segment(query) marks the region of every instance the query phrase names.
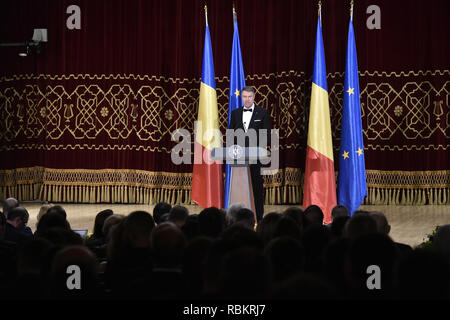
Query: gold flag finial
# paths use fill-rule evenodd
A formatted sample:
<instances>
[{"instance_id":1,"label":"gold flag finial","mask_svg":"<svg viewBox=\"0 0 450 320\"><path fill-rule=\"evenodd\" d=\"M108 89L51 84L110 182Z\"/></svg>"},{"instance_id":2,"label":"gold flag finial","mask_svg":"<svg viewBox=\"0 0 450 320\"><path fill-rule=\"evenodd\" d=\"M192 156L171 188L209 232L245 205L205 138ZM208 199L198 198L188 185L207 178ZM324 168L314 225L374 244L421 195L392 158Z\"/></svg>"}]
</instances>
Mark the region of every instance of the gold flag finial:
<instances>
[{"instance_id":1,"label":"gold flag finial","mask_svg":"<svg viewBox=\"0 0 450 320\"><path fill-rule=\"evenodd\" d=\"M322 1L320 0L318 2L318 14L320 22L320 23L322 22L321 15L321 11Z\"/></svg>"},{"instance_id":2,"label":"gold flag finial","mask_svg":"<svg viewBox=\"0 0 450 320\"><path fill-rule=\"evenodd\" d=\"M353 20L353 12L354 0L351 0L351 4L350 11L351 20Z\"/></svg>"},{"instance_id":3,"label":"gold flag finial","mask_svg":"<svg viewBox=\"0 0 450 320\"><path fill-rule=\"evenodd\" d=\"M205 0L204 11L205 9L205 16L206 26L208 26L208 22L207 11L207 5Z\"/></svg>"},{"instance_id":4,"label":"gold flag finial","mask_svg":"<svg viewBox=\"0 0 450 320\"><path fill-rule=\"evenodd\" d=\"M233 0L233 9L232 7L233 13L233 21L234 23L237 19L237 15L235 7L235 4Z\"/></svg>"}]
</instances>

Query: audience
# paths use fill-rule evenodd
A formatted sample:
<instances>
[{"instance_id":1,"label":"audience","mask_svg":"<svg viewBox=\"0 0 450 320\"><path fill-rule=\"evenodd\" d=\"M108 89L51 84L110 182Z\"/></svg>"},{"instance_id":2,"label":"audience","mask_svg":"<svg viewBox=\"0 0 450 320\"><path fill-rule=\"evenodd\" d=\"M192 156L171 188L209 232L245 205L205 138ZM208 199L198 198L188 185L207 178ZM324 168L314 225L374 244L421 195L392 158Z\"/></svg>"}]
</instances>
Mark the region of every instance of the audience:
<instances>
[{"instance_id":1,"label":"audience","mask_svg":"<svg viewBox=\"0 0 450 320\"><path fill-rule=\"evenodd\" d=\"M254 213L240 204L233 204L226 212L213 207L203 209L199 214L189 214L187 207L158 203L153 211L156 217L145 211L134 211L127 215L117 215L107 208L96 215L91 238L85 242L71 228L65 209L59 205L42 205L34 234L26 229L30 214L12 197L2 204L8 215L0 214L0 299L73 299L148 299L152 300L197 299L257 300L274 299L363 299L367 300L392 299L450 299L450 225L439 226L429 249L415 248L395 242L389 237L390 226L385 215L380 212L357 211L350 217L345 207L337 206L332 210L333 223L328 226L323 225L323 214L318 206L310 206L303 212L300 208L290 207L281 213L271 212L264 216L255 229ZM378 281L379 290L368 286L369 281ZM379 272L379 279L371 278L373 272ZM75 272L80 272L81 278L75 278ZM69 289L75 287L79 286L83 289Z\"/></svg>"}]
</instances>

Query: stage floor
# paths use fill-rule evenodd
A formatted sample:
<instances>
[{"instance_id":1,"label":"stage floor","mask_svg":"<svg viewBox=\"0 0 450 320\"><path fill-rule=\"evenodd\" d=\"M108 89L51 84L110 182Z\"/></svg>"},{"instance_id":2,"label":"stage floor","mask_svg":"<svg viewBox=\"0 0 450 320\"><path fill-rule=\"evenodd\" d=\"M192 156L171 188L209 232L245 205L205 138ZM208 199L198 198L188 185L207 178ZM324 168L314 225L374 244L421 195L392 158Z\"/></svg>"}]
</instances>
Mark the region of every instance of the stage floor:
<instances>
[{"instance_id":1,"label":"stage floor","mask_svg":"<svg viewBox=\"0 0 450 320\"><path fill-rule=\"evenodd\" d=\"M426 235L432 232L438 225L450 224L450 206L433 206L361 206L360 210L380 211L385 214L391 227L390 237L395 241L405 243L414 247L423 242ZM92 232L96 214L103 209L112 209L114 213L126 215L136 210L144 210L152 214L154 205L109 204L70 204L64 203L59 205L64 207L67 213L67 217L72 229L87 229ZM35 231L36 227L36 217L39 211L41 204L40 202L25 202L21 204L28 210L30 217L28 225ZM265 213L276 211L281 212L291 205L270 205L265 207ZM186 206L191 214L199 213L202 209L195 204Z\"/></svg>"}]
</instances>

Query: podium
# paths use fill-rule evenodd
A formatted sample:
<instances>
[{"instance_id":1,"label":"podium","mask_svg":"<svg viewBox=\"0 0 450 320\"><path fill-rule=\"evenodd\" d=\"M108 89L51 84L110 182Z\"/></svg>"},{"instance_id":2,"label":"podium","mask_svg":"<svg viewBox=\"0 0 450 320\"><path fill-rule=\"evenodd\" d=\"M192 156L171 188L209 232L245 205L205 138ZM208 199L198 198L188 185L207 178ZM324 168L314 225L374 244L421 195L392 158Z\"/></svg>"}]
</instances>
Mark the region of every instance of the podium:
<instances>
[{"instance_id":1,"label":"podium","mask_svg":"<svg viewBox=\"0 0 450 320\"><path fill-rule=\"evenodd\" d=\"M230 193L228 207L232 204L241 202L254 213L256 222L256 210L254 201L253 189L250 168L250 164L255 164L259 161L267 161L269 158L269 153L265 148L257 147L249 147L245 148L238 145L234 145L224 148L214 148L211 152L211 159L224 161L231 166L230 183Z\"/></svg>"}]
</instances>

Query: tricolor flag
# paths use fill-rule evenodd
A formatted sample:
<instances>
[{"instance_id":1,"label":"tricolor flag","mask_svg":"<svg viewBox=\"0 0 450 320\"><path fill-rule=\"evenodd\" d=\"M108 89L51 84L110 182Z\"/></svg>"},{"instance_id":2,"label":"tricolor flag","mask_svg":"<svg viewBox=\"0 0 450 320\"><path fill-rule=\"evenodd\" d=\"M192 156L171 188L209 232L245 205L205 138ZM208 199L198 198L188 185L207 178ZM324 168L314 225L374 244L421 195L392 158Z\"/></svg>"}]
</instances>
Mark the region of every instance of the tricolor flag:
<instances>
[{"instance_id":1,"label":"tricolor flag","mask_svg":"<svg viewBox=\"0 0 450 320\"><path fill-rule=\"evenodd\" d=\"M347 207L351 215L358 209L367 194L364 152L361 111L358 72L357 56L352 17L349 24L345 76L341 139L339 163L338 190L338 203Z\"/></svg>"},{"instance_id":2,"label":"tricolor flag","mask_svg":"<svg viewBox=\"0 0 450 320\"><path fill-rule=\"evenodd\" d=\"M238 28L236 13L233 7L234 31L232 47L231 63L229 95L228 126L229 126L231 119L231 115L232 111L242 106L243 105L241 97L241 89L246 86L245 82L245 78L242 59L241 52ZM230 188L231 168L229 164L226 164L225 171L226 172L225 179L224 206L225 210L228 208L228 204L230 197Z\"/></svg>"},{"instance_id":3,"label":"tricolor flag","mask_svg":"<svg viewBox=\"0 0 450 320\"><path fill-rule=\"evenodd\" d=\"M312 87L307 144L303 205L304 210L311 205L318 205L322 210L324 214L324 223L328 224L332 222L331 215L331 210L337 204L334 166L330 117L328 97L325 59L321 25L320 10L316 35L316 41Z\"/></svg>"},{"instance_id":4,"label":"tricolor flag","mask_svg":"<svg viewBox=\"0 0 450 320\"><path fill-rule=\"evenodd\" d=\"M197 125L195 130L194 160L191 197L193 201L203 208L212 207L223 208L223 187L222 164L211 160L210 155L212 149L216 147L222 147L220 137L214 136L214 132L219 132L219 122L215 79L213 59L211 42L209 28L206 15L206 26L203 57L202 71Z\"/></svg>"}]
</instances>

